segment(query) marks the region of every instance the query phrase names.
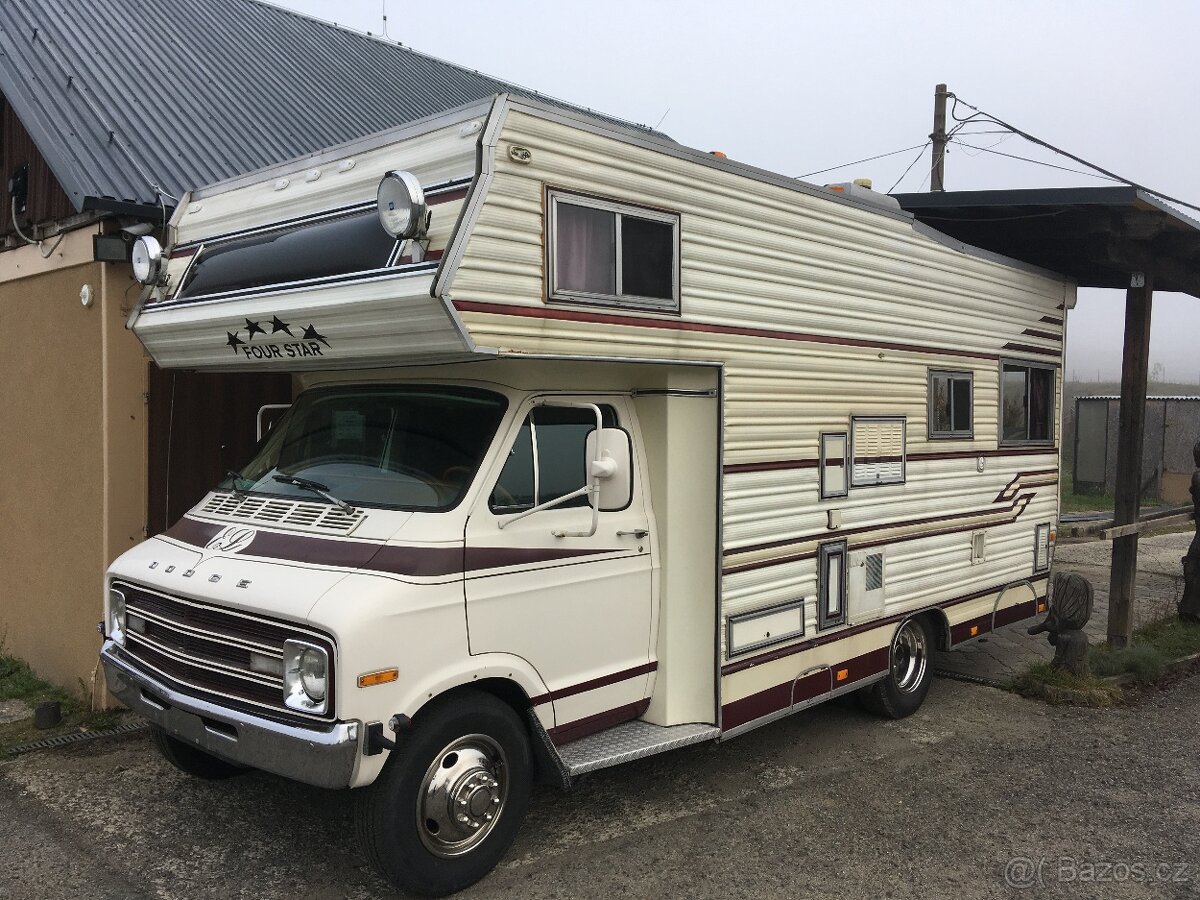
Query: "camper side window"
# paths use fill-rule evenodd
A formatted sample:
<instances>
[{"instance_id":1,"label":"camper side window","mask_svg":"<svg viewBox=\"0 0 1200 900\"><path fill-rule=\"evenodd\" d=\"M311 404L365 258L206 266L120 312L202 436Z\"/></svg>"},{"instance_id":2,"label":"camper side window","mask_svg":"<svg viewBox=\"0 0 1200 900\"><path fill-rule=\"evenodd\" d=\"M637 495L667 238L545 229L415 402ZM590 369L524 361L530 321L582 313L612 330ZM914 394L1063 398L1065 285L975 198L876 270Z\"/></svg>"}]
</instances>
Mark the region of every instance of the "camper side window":
<instances>
[{"instance_id":1,"label":"camper side window","mask_svg":"<svg viewBox=\"0 0 1200 900\"><path fill-rule=\"evenodd\" d=\"M549 226L549 299L677 312L679 308L678 269L679 215L555 191L548 192Z\"/></svg>"},{"instance_id":2,"label":"camper side window","mask_svg":"<svg viewBox=\"0 0 1200 900\"><path fill-rule=\"evenodd\" d=\"M846 623L845 599L846 595L847 545L845 540L822 545L819 550L818 595L818 624L819 630Z\"/></svg>"},{"instance_id":3,"label":"camper side window","mask_svg":"<svg viewBox=\"0 0 1200 900\"><path fill-rule=\"evenodd\" d=\"M1054 409L1055 371L1053 367L1031 364L1003 362L1001 374L1001 444L1052 444L1054 437Z\"/></svg>"},{"instance_id":4,"label":"camper side window","mask_svg":"<svg viewBox=\"0 0 1200 900\"><path fill-rule=\"evenodd\" d=\"M929 435L931 439L973 438L972 408L973 404L973 381L971 372L931 370L929 374L929 407L928 411Z\"/></svg>"}]
</instances>

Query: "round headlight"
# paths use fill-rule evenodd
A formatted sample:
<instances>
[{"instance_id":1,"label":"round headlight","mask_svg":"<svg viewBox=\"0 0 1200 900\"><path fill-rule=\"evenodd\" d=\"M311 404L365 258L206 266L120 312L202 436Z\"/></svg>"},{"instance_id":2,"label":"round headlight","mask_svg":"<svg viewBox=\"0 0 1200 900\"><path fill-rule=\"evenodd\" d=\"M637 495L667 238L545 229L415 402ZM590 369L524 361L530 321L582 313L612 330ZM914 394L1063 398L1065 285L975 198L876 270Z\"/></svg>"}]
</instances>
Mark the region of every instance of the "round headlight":
<instances>
[{"instance_id":1,"label":"round headlight","mask_svg":"<svg viewBox=\"0 0 1200 900\"><path fill-rule=\"evenodd\" d=\"M157 283L162 269L162 249L160 244L153 236L143 235L136 240L132 248L131 259L134 277L139 282L143 284Z\"/></svg>"},{"instance_id":2,"label":"round headlight","mask_svg":"<svg viewBox=\"0 0 1200 900\"><path fill-rule=\"evenodd\" d=\"M419 236L424 229L427 208L420 182L410 171L391 171L386 174L380 183L377 192L378 212L382 226L390 234L398 239L406 239Z\"/></svg>"},{"instance_id":3,"label":"round headlight","mask_svg":"<svg viewBox=\"0 0 1200 900\"><path fill-rule=\"evenodd\" d=\"M299 668L301 685L305 693L312 701L319 703L325 699L326 693L326 657L324 653L318 650L310 648L303 651L299 660Z\"/></svg>"}]
</instances>

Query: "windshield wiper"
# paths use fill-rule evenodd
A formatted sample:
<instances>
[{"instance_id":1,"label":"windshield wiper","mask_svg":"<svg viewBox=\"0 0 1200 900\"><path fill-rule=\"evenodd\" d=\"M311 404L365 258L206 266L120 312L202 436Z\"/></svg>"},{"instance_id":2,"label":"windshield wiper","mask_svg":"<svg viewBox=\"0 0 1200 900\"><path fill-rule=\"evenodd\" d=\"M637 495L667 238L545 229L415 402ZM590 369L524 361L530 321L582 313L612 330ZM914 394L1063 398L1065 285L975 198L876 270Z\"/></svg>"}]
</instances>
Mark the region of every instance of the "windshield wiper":
<instances>
[{"instance_id":1,"label":"windshield wiper","mask_svg":"<svg viewBox=\"0 0 1200 900\"><path fill-rule=\"evenodd\" d=\"M352 514L356 512L354 507L330 493L328 486L315 481L291 475L275 474L273 480L280 483L288 484L308 490L321 496L335 505L345 513Z\"/></svg>"},{"instance_id":2,"label":"windshield wiper","mask_svg":"<svg viewBox=\"0 0 1200 900\"><path fill-rule=\"evenodd\" d=\"M243 488L239 487L239 481L250 479L244 479L242 475L234 470L230 469L225 471L225 475L231 479L233 493L240 496L245 496L246 492Z\"/></svg>"}]
</instances>

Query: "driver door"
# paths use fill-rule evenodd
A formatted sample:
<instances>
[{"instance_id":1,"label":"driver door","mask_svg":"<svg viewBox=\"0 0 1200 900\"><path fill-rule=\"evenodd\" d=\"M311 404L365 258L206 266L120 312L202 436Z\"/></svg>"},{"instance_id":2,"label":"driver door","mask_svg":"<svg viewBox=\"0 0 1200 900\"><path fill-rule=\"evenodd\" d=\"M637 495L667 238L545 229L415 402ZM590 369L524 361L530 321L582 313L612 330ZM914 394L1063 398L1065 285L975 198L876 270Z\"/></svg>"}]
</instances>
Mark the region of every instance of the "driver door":
<instances>
[{"instance_id":1,"label":"driver door","mask_svg":"<svg viewBox=\"0 0 1200 900\"><path fill-rule=\"evenodd\" d=\"M469 519L466 531L466 606L471 653L501 652L520 656L534 666L549 689L555 723L550 736L560 745L644 713L652 685L653 578L652 521L641 489L636 448L631 456L634 471L613 477L632 476L632 500L624 509L600 510L594 535L556 537L554 533L587 531L591 525L592 510L585 496L510 522L514 515L585 486L589 465L586 448L588 434L595 430L595 411L575 406L528 406L507 437L507 450L488 473L487 485ZM622 398L571 398L571 402L596 403L606 426L631 430L631 413Z\"/></svg>"}]
</instances>

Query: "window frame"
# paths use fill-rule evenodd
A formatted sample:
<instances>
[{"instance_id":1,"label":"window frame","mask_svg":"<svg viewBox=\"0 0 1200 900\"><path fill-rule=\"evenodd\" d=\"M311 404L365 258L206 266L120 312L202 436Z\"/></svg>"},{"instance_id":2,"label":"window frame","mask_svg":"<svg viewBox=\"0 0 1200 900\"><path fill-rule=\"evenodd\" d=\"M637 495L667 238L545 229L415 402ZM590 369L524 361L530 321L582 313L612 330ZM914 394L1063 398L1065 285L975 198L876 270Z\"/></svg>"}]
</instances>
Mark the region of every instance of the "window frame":
<instances>
[{"instance_id":1,"label":"window frame","mask_svg":"<svg viewBox=\"0 0 1200 900\"><path fill-rule=\"evenodd\" d=\"M850 437L848 431L819 432L819 494L821 499L828 499L843 498L849 496L850 482L849 460L850 450ZM841 438L844 443L844 451L842 457L843 489L839 492L827 490L826 473L829 458L826 451L826 438Z\"/></svg>"},{"instance_id":2,"label":"window frame","mask_svg":"<svg viewBox=\"0 0 1200 900\"><path fill-rule=\"evenodd\" d=\"M821 544L818 549L818 589L817 594L818 632L830 628L845 625L847 621L847 610L848 544L847 540L837 540ZM828 580L827 575L829 557L839 555L841 559L839 584L840 590L838 615L830 615L829 608Z\"/></svg>"},{"instance_id":3,"label":"window frame","mask_svg":"<svg viewBox=\"0 0 1200 900\"><path fill-rule=\"evenodd\" d=\"M681 256L681 216L678 212L643 206L547 186L545 205L546 214L545 253L547 302L563 302L678 314L680 310ZM558 207L560 203L609 212L615 214L615 294L607 294L559 289L556 258L558 227ZM670 225L672 229L671 299L654 298L622 293L623 272L622 219L626 215L649 221Z\"/></svg>"},{"instance_id":4,"label":"window frame","mask_svg":"<svg viewBox=\"0 0 1200 900\"><path fill-rule=\"evenodd\" d=\"M974 440L974 415L975 405L973 371L931 368L928 371L927 391L928 395L927 410L927 439L932 440ZM934 424L934 380L939 377L946 377L952 380L965 378L969 384L970 406L968 416L970 425L966 431L956 431L952 428L948 431L936 430ZM948 396L951 406L949 412L952 427L953 425L953 387Z\"/></svg>"},{"instance_id":5,"label":"window frame","mask_svg":"<svg viewBox=\"0 0 1200 900\"><path fill-rule=\"evenodd\" d=\"M1001 358L998 367L998 402L997 435L998 447L1056 447L1058 400L1058 375L1060 364L1014 358ZM1004 437L1004 422L1005 394L1004 377L1006 367L1046 370L1051 373L1051 378L1048 408L1047 439L1009 439ZM1027 377L1025 394L1027 415L1026 434L1029 430L1028 412L1030 381Z\"/></svg>"},{"instance_id":6,"label":"window frame","mask_svg":"<svg viewBox=\"0 0 1200 900\"><path fill-rule=\"evenodd\" d=\"M849 489L893 486L906 484L907 478L907 416L901 415L851 415L849 434L849 475L847 484ZM882 481L866 481L860 482L855 480L856 455L855 446L855 425L860 422L873 422L900 422L901 434L900 472L898 479Z\"/></svg>"}]
</instances>

